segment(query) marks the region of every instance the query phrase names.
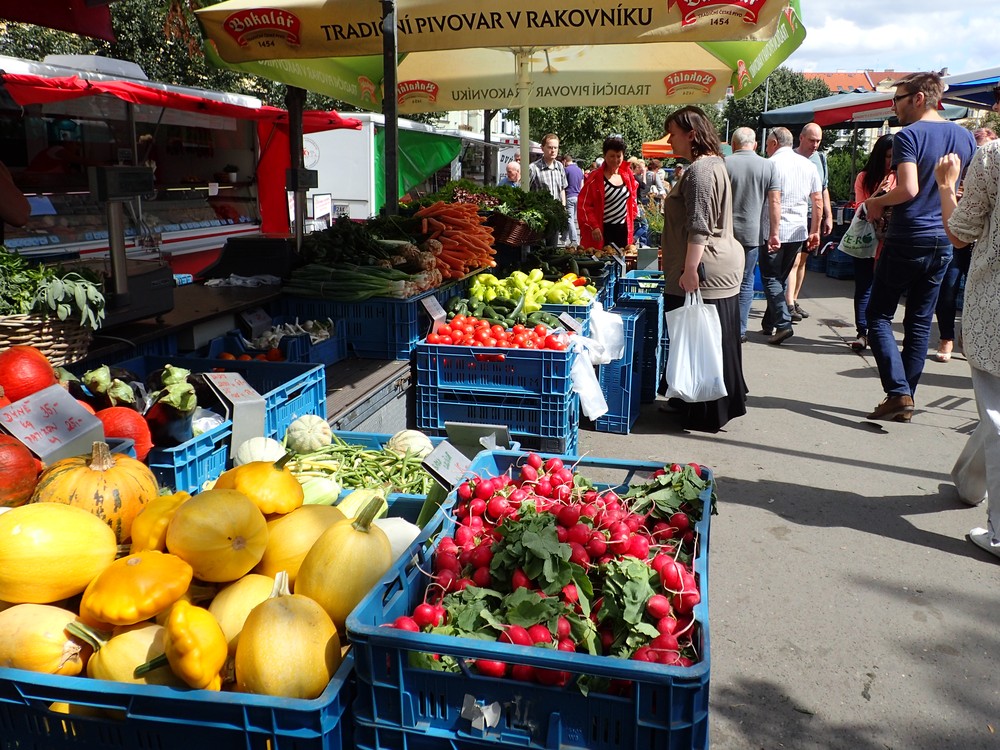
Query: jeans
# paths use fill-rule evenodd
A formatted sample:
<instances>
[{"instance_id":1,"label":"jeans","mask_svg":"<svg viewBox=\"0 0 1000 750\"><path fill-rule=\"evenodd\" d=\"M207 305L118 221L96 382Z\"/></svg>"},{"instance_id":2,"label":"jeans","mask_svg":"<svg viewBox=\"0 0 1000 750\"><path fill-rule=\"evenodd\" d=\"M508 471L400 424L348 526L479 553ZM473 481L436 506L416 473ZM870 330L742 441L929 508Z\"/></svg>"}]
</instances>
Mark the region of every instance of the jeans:
<instances>
[{"instance_id":1,"label":"jeans","mask_svg":"<svg viewBox=\"0 0 1000 750\"><path fill-rule=\"evenodd\" d=\"M797 256L803 246L804 242L787 242L781 244L776 252L764 252L759 254L758 263L760 267L762 282L767 299L767 305L762 322L762 329L766 331L771 329L780 330L790 329L792 325L791 316L785 298L785 283Z\"/></svg>"},{"instance_id":2,"label":"jeans","mask_svg":"<svg viewBox=\"0 0 1000 750\"><path fill-rule=\"evenodd\" d=\"M649 226L647 220L641 215L634 220L633 231L633 242L638 246L648 246L648 234Z\"/></svg>"},{"instance_id":3,"label":"jeans","mask_svg":"<svg viewBox=\"0 0 1000 750\"><path fill-rule=\"evenodd\" d=\"M745 258L745 267L739 295L740 318L740 331L741 337L746 337L748 321L754 294L754 278L760 250L760 246L744 246Z\"/></svg>"},{"instance_id":4,"label":"jeans","mask_svg":"<svg viewBox=\"0 0 1000 750\"><path fill-rule=\"evenodd\" d=\"M875 264L875 258L854 258L853 262L854 268L854 309L857 334L860 337L868 337L868 324L867 311L871 294Z\"/></svg>"},{"instance_id":5,"label":"jeans","mask_svg":"<svg viewBox=\"0 0 1000 750\"><path fill-rule=\"evenodd\" d=\"M955 331L956 305L962 279L967 275L971 259L971 246L954 250L952 261L949 265L942 282L935 312L938 323L940 339L945 340L956 340Z\"/></svg>"},{"instance_id":6,"label":"jeans","mask_svg":"<svg viewBox=\"0 0 1000 750\"><path fill-rule=\"evenodd\" d=\"M566 208L569 215L568 238L568 244L576 246L580 245L580 237L579 228L577 220L577 213L578 195L573 196L567 196L567 201Z\"/></svg>"},{"instance_id":7,"label":"jeans","mask_svg":"<svg viewBox=\"0 0 1000 750\"><path fill-rule=\"evenodd\" d=\"M876 264L872 289L867 311L869 344L878 368L884 391L888 396L913 395L926 361L931 324L942 280L952 257L952 245L943 239L923 246L897 240L886 240L880 257ZM903 292L907 295L903 324L904 333L902 351L898 349L891 325Z\"/></svg>"}]
</instances>

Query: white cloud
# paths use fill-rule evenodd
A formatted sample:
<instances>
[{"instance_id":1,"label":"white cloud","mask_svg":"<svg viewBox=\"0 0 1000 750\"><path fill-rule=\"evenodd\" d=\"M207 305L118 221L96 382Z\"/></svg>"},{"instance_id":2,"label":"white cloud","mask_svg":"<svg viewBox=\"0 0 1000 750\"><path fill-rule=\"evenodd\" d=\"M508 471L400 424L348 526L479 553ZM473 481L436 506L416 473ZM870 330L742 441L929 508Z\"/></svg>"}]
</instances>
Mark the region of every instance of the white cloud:
<instances>
[{"instance_id":1,"label":"white cloud","mask_svg":"<svg viewBox=\"0 0 1000 750\"><path fill-rule=\"evenodd\" d=\"M859 0L801 0L807 36L803 44L786 62L787 66L798 71L836 72L867 69L908 71L949 69L952 74L993 67L1000 63L996 51L996 37L1000 24L997 0L950 0L962 10L942 10L941 0L911 0L905 4Z\"/></svg>"}]
</instances>

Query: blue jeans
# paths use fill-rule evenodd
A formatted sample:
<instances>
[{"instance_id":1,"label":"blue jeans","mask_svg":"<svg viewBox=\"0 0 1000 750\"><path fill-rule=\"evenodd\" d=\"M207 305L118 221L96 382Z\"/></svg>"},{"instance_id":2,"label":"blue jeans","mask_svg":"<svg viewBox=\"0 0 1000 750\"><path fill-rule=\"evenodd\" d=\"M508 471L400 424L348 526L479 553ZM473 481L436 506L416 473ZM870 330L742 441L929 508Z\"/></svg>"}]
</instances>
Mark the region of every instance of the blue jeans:
<instances>
[{"instance_id":1,"label":"blue jeans","mask_svg":"<svg viewBox=\"0 0 1000 750\"><path fill-rule=\"evenodd\" d=\"M884 391L889 396L914 394L926 360L932 319L943 277L952 258L952 244L939 240L934 244L914 245L904 241L887 239L875 268L873 285L867 311L869 344L878 368ZM897 346L891 326L896 309L904 291L907 297L903 322L904 334L901 352Z\"/></svg>"},{"instance_id":2,"label":"blue jeans","mask_svg":"<svg viewBox=\"0 0 1000 750\"><path fill-rule=\"evenodd\" d=\"M758 258L763 286L767 299L767 306L762 321L762 330L767 331L772 329L781 330L789 329L793 326L785 297L785 283L797 256L804 244L804 242L782 242L777 252L761 252Z\"/></svg>"},{"instance_id":3,"label":"blue jeans","mask_svg":"<svg viewBox=\"0 0 1000 750\"><path fill-rule=\"evenodd\" d=\"M760 246L744 246L745 258L745 267L739 295L740 318L740 331L741 337L746 337L748 321L754 294L754 278L760 250Z\"/></svg>"},{"instance_id":4,"label":"blue jeans","mask_svg":"<svg viewBox=\"0 0 1000 750\"><path fill-rule=\"evenodd\" d=\"M956 248L941 285L939 296L935 312L938 323L940 340L955 340L955 323L957 304L962 278L967 275L971 260L971 247Z\"/></svg>"},{"instance_id":5,"label":"blue jeans","mask_svg":"<svg viewBox=\"0 0 1000 750\"><path fill-rule=\"evenodd\" d=\"M633 228L633 242L638 246L648 246L648 234L649 226L647 221L641 213L635 218Z\"/></svg>"},{"instance_id":6,"label":"blue jeans","mask_svg":"<svg viewBox=\"0 0 1000 750\"><path fill-rule=\"evenodd\" d=\"M576 246L580 244L580 239L579 228L577 218L577 213L578 195L567 196L567 201L566 208L569 215L569 223L567 235L568 240L568 244Z\"/></svg>"},{"instance_id":7,"label":"blue jeans","mask_svg":"<svg viewBox=\"0 0 1000 750\"><path fill-rule=\"evenodd\" d=\"M854 258L853 262L854 268L854 309L857 334L859 337L868 335L868 322L867 311L871 294L875 264L875 258Z\"/></svg>"}]
</instances>

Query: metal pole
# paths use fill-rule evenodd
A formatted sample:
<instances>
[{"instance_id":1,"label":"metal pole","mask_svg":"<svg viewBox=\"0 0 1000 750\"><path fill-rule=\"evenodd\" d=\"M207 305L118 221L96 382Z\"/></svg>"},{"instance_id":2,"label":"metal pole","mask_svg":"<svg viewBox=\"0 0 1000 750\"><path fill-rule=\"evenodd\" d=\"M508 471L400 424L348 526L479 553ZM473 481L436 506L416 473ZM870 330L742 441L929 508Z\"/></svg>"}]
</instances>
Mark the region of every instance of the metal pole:
<instances>
[{"instance_id":1,"label":"metal pole","mask_svg":"<svg viewBox=\"0 0 1000 750\"><path fill-rule=\"evenodd\" d=\"M303 168L303 113L306 91L300 88L289 86L286 91L285 101L289 116L289 145L290 165L293 170L299 170ZM301 251L304 230L306 193L296 184L293 201L294 205L294 225L293 229L296 251Z\"/></svg>"},{"instance_id":2,"label":"metal pole","mask_svg":"<svg viewBox=\"0 0 1000 750\"><path fill-rule=\"evenodd\" d=\"M492 120L497 110L485 109L483 113L484 119L483 171L483 185L490 185L495 182L495 178L493 174L493 165L491 143L491 126Z\"/></svg>"},{"instance_id":3,"label":"metal pole","mask_svg":"<svg viewBox=\"0 0 1000 750\"><path fill-rule=\"evenodd\" d=\"M766 155L766 141L768 130L765 126L762 130L762 136L760 142L760 149L761 155ZM765 95L763 112L769 111L768 110L769 88L770 80L769 76L765 80Z\"/></svg>"},{"instance_id":4,"label":"metal pole","mask_svg":"<svg viewBox=\"0 0 1000 750\"><path fill-rule=\"evenodd\" d=\"M530 188L529 168L530 160L530 140L529 136L530 124L530 118L528 105L531 83L530 64L529 53L524 50L517 50L516 57L518 76L518 85L520 98L519 117L519 135L521 159L521 171L520 188L527 193Z\"/></svg>"},{"instance_id":5,"label":"metal pole","mask_svg":"<svg viewBox=\"0 0 1000 750\"><path fill-rule=\"evenodd\" d=\"M396 9L394 0L382 0L383 18L382 30L384 71L383 76L383 105L382 109L385 119L385 152L384 156L386 201L385 208L386 215L398 215L399 203L398 162L398 121L397 98L397 49Z\"/></svg>"}]
</instances>

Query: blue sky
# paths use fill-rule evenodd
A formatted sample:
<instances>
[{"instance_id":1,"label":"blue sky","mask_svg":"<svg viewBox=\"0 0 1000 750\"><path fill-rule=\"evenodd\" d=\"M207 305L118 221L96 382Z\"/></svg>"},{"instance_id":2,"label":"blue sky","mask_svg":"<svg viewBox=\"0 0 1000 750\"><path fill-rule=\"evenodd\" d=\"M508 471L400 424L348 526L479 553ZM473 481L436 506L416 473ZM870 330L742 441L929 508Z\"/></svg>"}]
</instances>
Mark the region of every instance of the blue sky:
<instances>
[{"instance_id":1,"label":"blue sky","mask_svg":"<svg viewBox=\"0 0 1000 750\"><path fill-rule=\"evenodd\" d=\"M800 0L808 36L803 44L785 63L789 68L801 72L853 71L863 69L910 71L947 69L951 75L1000 66L1000 2L996 0L907 0L903 3L884 0Z\"/></svg>"}]
</instances>

